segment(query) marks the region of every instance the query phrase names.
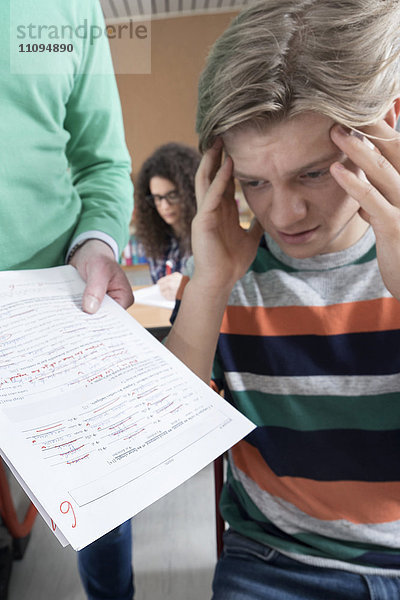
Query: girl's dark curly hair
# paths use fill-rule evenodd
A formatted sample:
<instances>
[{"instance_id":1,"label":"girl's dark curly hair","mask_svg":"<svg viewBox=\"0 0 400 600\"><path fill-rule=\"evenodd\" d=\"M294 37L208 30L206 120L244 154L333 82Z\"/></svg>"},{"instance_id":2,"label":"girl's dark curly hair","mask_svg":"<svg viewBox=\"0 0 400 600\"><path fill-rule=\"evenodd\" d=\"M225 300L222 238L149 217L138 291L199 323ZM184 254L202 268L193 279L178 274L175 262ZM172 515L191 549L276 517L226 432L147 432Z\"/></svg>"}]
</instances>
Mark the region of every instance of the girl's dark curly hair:
<instances>
[{"instance_id":1,"label":"girl's dark curly hair","mask_svg":"<svg viewBox=\"0 0 400 600\"><path fill-rule=\"evenodd\" d=\"M135 199L134 222L136 239L143 245L146 256L156 259L163 256L168 245L169 239L173 234L173 230L160 216L155 207L150 205L146 200L146 196L150 194L149 181L156 176L170 180L176 187L181 198L180 230L182 233L179 241L181 250L183 254L191 253L191 223L196 211L196 203L194 185L194 177L200 161L200 155L195 149L185 145L171 142L159 147L143 164L135 182Z\"/></svg>"}]
</instances>

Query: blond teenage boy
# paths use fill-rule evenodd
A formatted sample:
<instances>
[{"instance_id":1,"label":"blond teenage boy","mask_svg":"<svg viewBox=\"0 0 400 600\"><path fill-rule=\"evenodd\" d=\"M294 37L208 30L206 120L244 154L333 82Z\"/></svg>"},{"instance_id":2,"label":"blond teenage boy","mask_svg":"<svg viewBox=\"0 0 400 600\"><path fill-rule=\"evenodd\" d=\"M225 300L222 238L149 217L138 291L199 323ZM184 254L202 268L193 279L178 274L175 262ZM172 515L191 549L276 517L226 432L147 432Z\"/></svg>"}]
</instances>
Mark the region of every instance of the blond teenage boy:
<instances>
[{"instance_id":1,"label":"blond teenage boy","mask_svg":"<svg viewBox=\"0 0 400 600\"><path fill-rule=\"evenodd\" d=\"M213 378L229 400L253 420L258 428L230 451L228 475L220 508L229 528L213 582L213 600L398 599L400 590L400 294L400 137L395 128L400 110L400 3L396 0L265 0L244 10L217 42L199 81L198 131L204 156L197 177L198 213L193 223L192 241L194 261L181 296L179 311L166 345L203 379L209 380L215 353ZM238 180L256 219L250 231L241 230L233 190L233 177Z\"/></svg>"}]
</instances>

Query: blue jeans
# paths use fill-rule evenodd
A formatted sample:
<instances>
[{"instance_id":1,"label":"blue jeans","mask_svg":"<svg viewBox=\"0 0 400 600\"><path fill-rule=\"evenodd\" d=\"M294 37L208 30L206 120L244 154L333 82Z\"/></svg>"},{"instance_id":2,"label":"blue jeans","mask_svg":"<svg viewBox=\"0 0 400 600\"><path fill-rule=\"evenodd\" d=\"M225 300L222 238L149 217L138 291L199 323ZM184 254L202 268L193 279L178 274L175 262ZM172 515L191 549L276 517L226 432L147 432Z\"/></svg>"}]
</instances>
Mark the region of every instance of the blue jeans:
<instances>
[{"instance_id":1,"label":"blue jeans","mask_svg":"<svg viewBox=\"0 0 400 600\"><path fill-rule=\"evenodd\" d=\"M400 596L400 578L374 575L361 575L335 569L316 567L293 560L268 547L244 537L230 530L224 534L224 549L215 571L213 585L213 600L398 600Z\"/></svg>"},{"instance_id":2,"label":"blue jeans","mask_svg":"<svg viewBox=\"0 0 400 600\"><path fill-rule=\"evenodd\" d=\"M132 559L132 537L130 520L126 522L78 552L78 565L83 585L89 600L132 600L134 593Z\"/></svg>"}]
</instances>

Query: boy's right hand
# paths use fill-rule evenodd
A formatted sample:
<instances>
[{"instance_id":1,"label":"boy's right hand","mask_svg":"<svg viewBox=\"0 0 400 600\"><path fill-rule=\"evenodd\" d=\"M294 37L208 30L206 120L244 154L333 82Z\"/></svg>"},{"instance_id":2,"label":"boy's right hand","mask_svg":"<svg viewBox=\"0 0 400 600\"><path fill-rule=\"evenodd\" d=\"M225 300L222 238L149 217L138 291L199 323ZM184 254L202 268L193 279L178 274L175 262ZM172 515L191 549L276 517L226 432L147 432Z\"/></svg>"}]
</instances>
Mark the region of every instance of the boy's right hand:
<instances>
[{"instance_id":1,"label":"boy's right hand","mask_svg":"<svg viewBox=\"0 0 400 600\"><path fill-rule=\"evenodd\" d=\"M263 229L255 220L250 229L245 231L240 225L238 208L234 195L233 165L231 157L227 157L221 167L222 149L222 140L218 139L214 145L204 155L196 175L196 195L198 206L198 211L192 223L192 246L195 265L194 280L201 281L203 289L230 290L238 279L244 275L255 257Z\"/></svg>"},{"instance_id":2,"label":"boy's right hand","mask_svg":"<svg viewBox=\"0 0 400 600\"><path fill-rule=\"evenodd\" d=\"M185 287L178 314L165 345L195 373L207 383L210 379L212 365L222 320L231 289L236 281L245 274L256 254L262 231L261 227L256 221L249 231L242 229L239 222L239 214L234 195L234 184L232 172L232 160L228 157L221 167L222 142L218 141L212 148L205 153L196 176L196 194L198 205L198 212L192 223L192 246L195 270L192 278Z\"/></svg>"}]
</instances>

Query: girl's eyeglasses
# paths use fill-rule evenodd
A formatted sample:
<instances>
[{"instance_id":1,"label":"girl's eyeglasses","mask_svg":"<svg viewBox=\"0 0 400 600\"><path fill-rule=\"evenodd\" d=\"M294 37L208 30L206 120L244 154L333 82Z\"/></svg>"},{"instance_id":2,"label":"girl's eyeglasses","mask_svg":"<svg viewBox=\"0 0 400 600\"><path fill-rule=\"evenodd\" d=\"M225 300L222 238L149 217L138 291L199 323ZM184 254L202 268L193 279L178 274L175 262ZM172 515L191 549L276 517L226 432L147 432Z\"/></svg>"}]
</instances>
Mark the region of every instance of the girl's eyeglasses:
<instances>
[{"instance_id":1,"label":"girl's eyeglasses","mask_svg":"<svg viewBox=\"0 0 400 600\"><path fill-rule=\"evenodd\" d=\"M180 199L179 194L177 190L172 190L167 193L163 195L155 194L150 194L146 196L146 200L149 204L153 206L157 206L161 205L163 199L167 200L167 203L171 205L179 203Z\"/></svg>"}]
</instances>

